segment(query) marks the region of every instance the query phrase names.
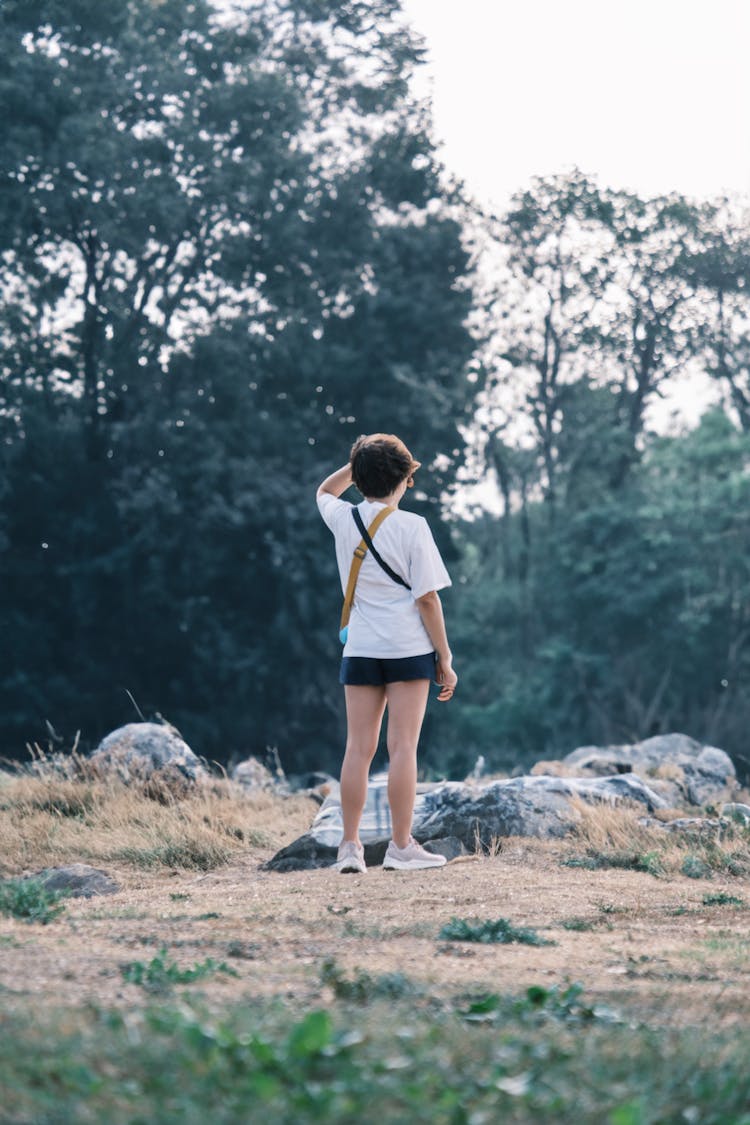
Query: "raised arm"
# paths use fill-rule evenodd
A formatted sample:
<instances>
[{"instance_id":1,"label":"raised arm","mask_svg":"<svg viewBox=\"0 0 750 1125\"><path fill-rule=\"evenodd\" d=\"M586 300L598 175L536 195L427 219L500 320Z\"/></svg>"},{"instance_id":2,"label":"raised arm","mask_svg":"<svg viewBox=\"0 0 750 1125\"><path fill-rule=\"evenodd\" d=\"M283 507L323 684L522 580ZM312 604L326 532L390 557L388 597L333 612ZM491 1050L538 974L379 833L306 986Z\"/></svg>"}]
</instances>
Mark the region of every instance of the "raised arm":
<instances>
[{"instance_id":1,"label":"raised arm","mask_svg":"<svg viewBox=\"0 0 750 1125\"><path fill-rule=\"evenodd\" d=\"M436 682L441 685L438 701L448 701L452 697L458 678L452 667L452 656L448 641L441 601L437 591L431 591L416 599L416 603L423 623L437 654Z\"/></svg>"},{"instance_id":2,"label":"raised arm","mask_svg":"<svg viewBox=\"0 0 750 1125\"><path fill-rule=\"evenodd\" d=\"M328 493L338 498L351 486L352 482L351 463L347 464L329 475L319 486L317 490L317 495Z\"/></svg>"}]
</instances>

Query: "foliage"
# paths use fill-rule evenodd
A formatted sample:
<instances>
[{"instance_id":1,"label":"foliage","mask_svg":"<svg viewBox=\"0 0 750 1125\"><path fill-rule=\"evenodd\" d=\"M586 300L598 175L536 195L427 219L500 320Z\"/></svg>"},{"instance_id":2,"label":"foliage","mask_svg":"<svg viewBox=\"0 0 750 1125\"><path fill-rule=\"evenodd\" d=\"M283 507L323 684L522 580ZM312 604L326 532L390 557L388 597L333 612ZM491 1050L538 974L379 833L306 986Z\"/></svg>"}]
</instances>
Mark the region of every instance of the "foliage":
<instances>
[{"instance_id":1,"label":"foliage","mask_svg":"<svg viewBox=\"0 0 750 1125\"><path fill-rule=\"evenodd\" d=\"M61 901L65 896L64 892L49 890L40 879L26 878L28 879L13 879L0 882L0 913L31 923L49 924L66 909Z\"/></svg>"},{"instance_id":2,"label":"foliage","mask_svg":"<svg viewBox=\"0 0 750 1125\"><path fill-rule=\"evenodd\" d=\"M420 991L409 978L400 972L382 974L375 976L359 968L351 977L347 977L334 960L326 960L321 967L321 982L331 988L337 999L351 1001L360 1004L366 1004L378 999L393 999L416 994Z\"/></svg>"},{"instance_id":3,"label":"foliage","mask_svg":"<svg viewBox=\"0 0 750 1125\"><path fill-rule=\"evenodd\" d=\"M209 957L189 968L181 969L175 961L169 959L166 948L162 948L158 954L148 963L137 961L123 965L121 969L123 981L138 985L149 991L156 992L167 990L177 984L188 984L218 973L234 976L239 975L224 962L217 962Z\"/></svg>"},{"instance_id":4,"label":"foliage","mask_svg":"<svg viewBox=\"0 0 750 1125\"><path fill-rule=\"evenodd\" d=\"M0 25L0 91L7 110L0 125L0 283L4 297L0 323L0 546L6 562L0 605L5 648L15 659L0 669L1 743L15 754L49 716L63 737L83 729L82 749L131 715L125 688L146 712L167 712L198 752L220 761L276 745L288 769L330 765L343 717L336 680L338 591L330 540L314 508L314 485L342 461L361 430L399 431L423 460L427 498L414 500L422 513L436 506L464 447L460 425L470 414L464 372L474 344L464 323L470 308L468 260L443 187L425 112L411 99L407 80L422 56L392 0L340 5L274 0L226 6L221 15L207 0L132 0L119 4L7 1ZM290 668L304 669L293 692L288 691Z\"/></svg>"},{"instance_id":5,"label":"foliage","mask_svg":"<svg viewBox=\"0 0 750 1125\"><path fill-rule=\"evenodd\" d=\"M616 850L600 851L591 849L585 856L573 856L563 861L564 866L579 867L589 870L597 870L611 868L615 868L645 872L658 877L665 874L662 858L656 851L651 851L642 853Z\"/></svg>"},{"instance_id":6,"label":"foliage","mask_svg":"<svg viewBox=\"0 0 750 1125\"><path fill-rule=\"evenodd\" d=\"M415 1010L412 998L390 1000L366 1010L339 1005L335 1011L288 1009L278 1004L244 1003L212 1015L189 1003L127 1013L88 1011L63 1017L48 1012L32 1020L6 1012L0 1042L0 1079L6 1092L4 1110L15 1120L74 1122L84 1103L88 1114L116 1125L139 1118L160 1125L178 1121L191 1125L207 1118L227 1124L264 1113L282 1125L327 1122L402 1120L457 1125L484 1119L518 1125L552 1119L560 1125L698 1120L704 1125L746 1124L749 1088L746 1064L748 1037L744 1029L668 1028L650 1029L631 1021L614 1021L585 1001L577 986L531 989L521 997L482 997L454 1013L440 1004Z\"/></svg>"},{"instance_id":7,"label":"foliage","mask_svg":"<svg viewBox=\"0 0 750 1125\"><path fill-rule=\"evenodd\" d=\"M708 893L703 895L702 902L705 905L729 905L741 907L745 905L744 900L740 897L723 892Z\"/></svg>"},{"instance_id":8,"label":"foliage","mask_svg":"<svg viewBox=\"0 0 750 1125\"><path fill-rule=\"evenodd\" d=\"M454 917L442 927L438 936L440 940L477 942L485 944L492 943L519 943L533 945L551 945L555 942L540 937L536 931L530 928L516 926L505 918L493 920L465 919Z\"/></svg>"}]
</instances>

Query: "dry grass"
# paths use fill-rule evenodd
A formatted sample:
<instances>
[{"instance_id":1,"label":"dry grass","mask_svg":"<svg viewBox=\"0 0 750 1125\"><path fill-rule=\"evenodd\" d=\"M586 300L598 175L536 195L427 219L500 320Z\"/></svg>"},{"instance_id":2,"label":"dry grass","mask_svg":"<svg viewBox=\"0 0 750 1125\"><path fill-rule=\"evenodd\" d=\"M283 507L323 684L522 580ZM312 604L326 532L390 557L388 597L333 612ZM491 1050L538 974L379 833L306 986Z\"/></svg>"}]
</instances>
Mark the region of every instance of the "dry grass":
<instances>
[{"instance_id":1,"label":"dry grass","mask_svg":"<svg viewBox=\"0 0 750 1125\"><path fill-rule=\"evenodd\" d=\"M693 830L670 830L652 823L641 823L644 818L642 806L612 806L605 804L589 805L577 799L574 803L579 817L574 833L574 839L584 846L589 855L603 858L630 855L651 858L653 867L666 875L680 873L689 874L690 863L704 866L707 872L715 871L731 875L750 874L750 829L734 822L717 828L709 827ZM683 812L657 818L666 825L671 820L688 815Z\"/></svg>"},{"instance_id":2,"label":"dry grass","mask_svg":"<svg viewBox=\"0 0 750 1125\"><path fill-rule=\"evenodd\" d=\"M281 798L267 792L248 796L226 779L218 779L190 795L173 796L164 785L156 792L143 786L127 786L116 780L93 779L71 780L63 778L1 774L0 779L0 870L5 876L73 862L123 862L143 868L161 867L209 870L251 850L280 847L307 828L317 806L306 797Z\"/></svg>"}]
</instances>

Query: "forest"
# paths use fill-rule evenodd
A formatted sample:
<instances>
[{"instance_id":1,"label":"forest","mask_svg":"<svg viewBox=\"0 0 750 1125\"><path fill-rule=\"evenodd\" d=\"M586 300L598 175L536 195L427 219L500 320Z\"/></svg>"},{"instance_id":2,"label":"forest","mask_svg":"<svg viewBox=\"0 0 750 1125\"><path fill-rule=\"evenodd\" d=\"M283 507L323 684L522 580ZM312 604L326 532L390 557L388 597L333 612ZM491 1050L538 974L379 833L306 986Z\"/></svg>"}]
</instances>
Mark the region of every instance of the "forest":
<instances>
[{"instance_id":1,"label":"forest","mask_svg":"<svg viewBox=\"0 0 750 1125\"><path fill-rule=\"evenodd\" d=\"M0 15L0 639L0 757L21 759L29 743L90 749L111 729L144 714L173 722L196 753L223 764L276 750L286 771L337 770L344 735L337 629L341 598L331 539L313 503L318 481L343 463L359 433L397 432L424 465L407 505L429 519L454 581L443 599L460 687L450 706L431 704L422 740L425 773L463 777L481 754L492 770L512 771L588 743L627 742L674 729L726 749L746 777L750 766L750 237L747 209L739 199L640 198L577 170L523 184L504 214L488 213L442 166L427 104L415 98L411 81L425 54L396 0L266 0L230 6L183 0L5 0ZM704 406L698 417L687 409L699 385Z\"/></svg>"}]
</instances>

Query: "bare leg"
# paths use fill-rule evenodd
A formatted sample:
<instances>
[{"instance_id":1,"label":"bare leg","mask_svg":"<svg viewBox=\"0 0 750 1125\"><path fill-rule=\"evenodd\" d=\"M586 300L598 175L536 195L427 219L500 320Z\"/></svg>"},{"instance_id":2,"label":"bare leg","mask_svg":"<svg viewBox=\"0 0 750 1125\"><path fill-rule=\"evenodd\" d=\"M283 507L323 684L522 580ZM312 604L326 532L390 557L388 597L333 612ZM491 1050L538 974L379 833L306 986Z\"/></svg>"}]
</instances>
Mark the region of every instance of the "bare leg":
<instances>
[{"instance_id":1,"label":"bare leg","mask_svg":"<svg viewBox=\"0 0 750 1125\"><path fill-rule=\"evenodd\" d=\"M343 841L359 842L359 826L366 800L369 768L377 749L379 734L386 702L385 688L381 686L361 686L345 685L345 692L347 719L347 742L340 780L343 823Z\"/></svg>"},{"instance_id":2,"label":"bare leg","mask_svg":"<svg viewBox=\"0 0 750 1125\"><path fill-rule=\"evenodd\" d=\"M391 812L393 842L400 848L406 847L410 838L417 779L417 746L429 694L430 680L424 679L386 684L388 711L387 745L390 762L388 778L388 796Z\"/></svg>"}]
</instances>

